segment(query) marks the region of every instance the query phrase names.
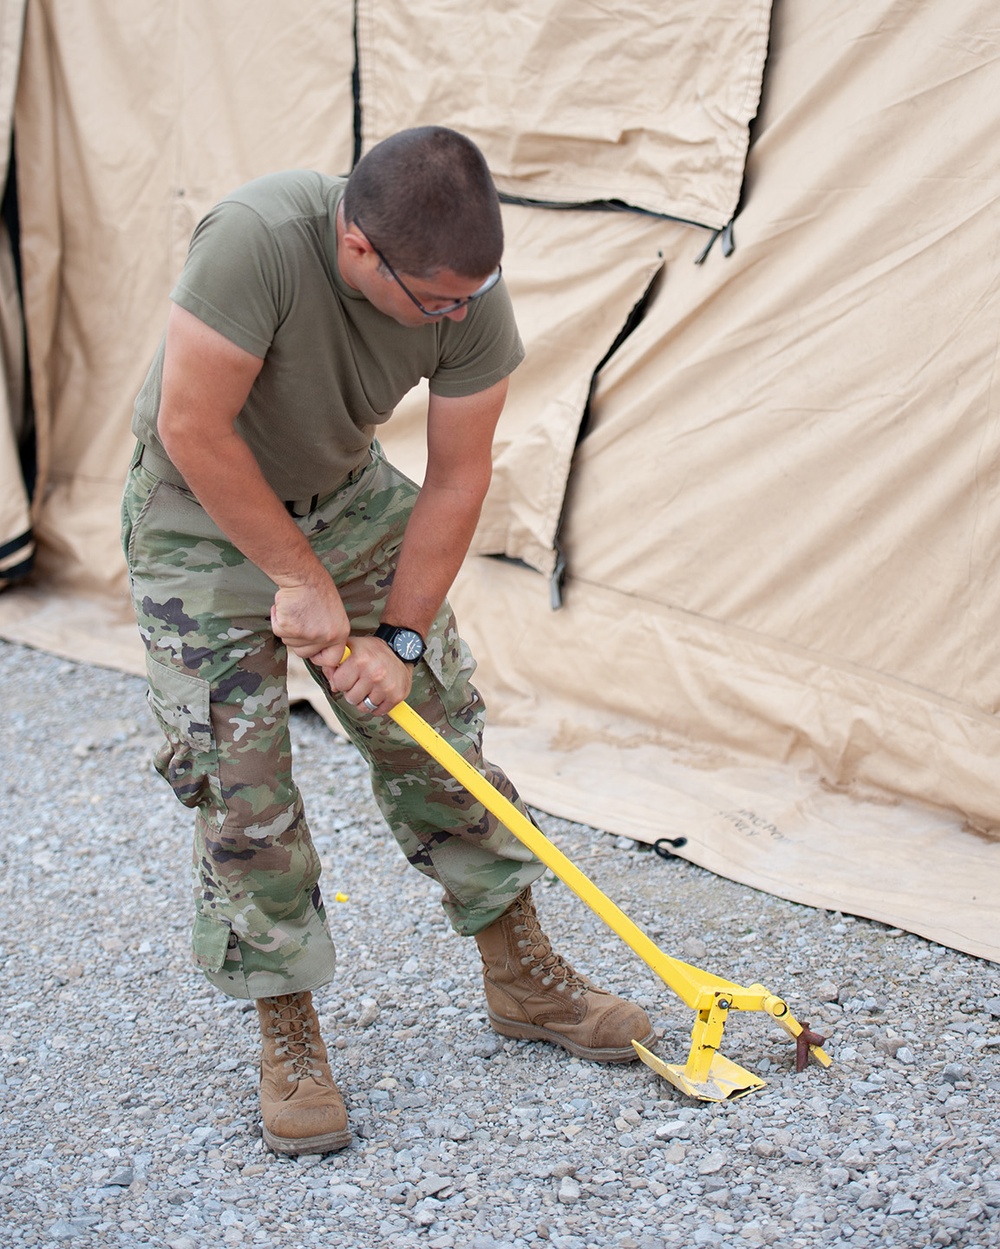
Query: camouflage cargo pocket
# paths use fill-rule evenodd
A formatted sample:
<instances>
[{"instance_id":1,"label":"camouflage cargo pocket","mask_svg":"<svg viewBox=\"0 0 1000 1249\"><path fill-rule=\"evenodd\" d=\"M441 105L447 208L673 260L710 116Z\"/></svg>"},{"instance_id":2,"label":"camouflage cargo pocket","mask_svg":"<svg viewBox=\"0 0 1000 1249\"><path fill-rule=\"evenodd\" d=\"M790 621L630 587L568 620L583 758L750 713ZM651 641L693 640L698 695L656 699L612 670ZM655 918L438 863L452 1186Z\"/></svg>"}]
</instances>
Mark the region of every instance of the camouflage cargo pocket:
<instances>
[{"instance_id":1,"label":"camouflage cargo pocket","mask_svg":"<svg viewBox=\"0 0 1000 1249\"><path fill-rule=\"evenodd\" d=\"M433 722L442 712L450 733L439 723L438 728L460 752L481 742L484 708L480 694L471 681L477 665L469 649L459 636L449 606L445 604L447 614L442 624L440 616L429 635L423 662L431 679L422 689L416 681L413 695L408 701L419 714Z\"/></svg>"},{"instance_id":2,"label":"camouflage cargo pocket","mask_svg":"<svg viewBox=\"0 0 1000 1249\"><path fill-rule=\"evenodd\" d=\"M194 963L202 971L212 976L213 982L234 996L247 996L245 980L239 943L226 921L196 912L192 930L192 950Z\"/></svg>"},{"instance_id":3,"label":"camouflage cargo pocket","mask_svg":"<svg viewBox=\"0 0 1000 1249\"><path fill-rule=\"evenodd\" d=\"M168 781L178 799L188 807L196 807L208 802L219 803L221 792L217 777L218 762L211 722L210 687L208 681L169 667L147 654L148 702L167 740L155 757L155 769Z\"/></svg>"},{"instance_id":4,"label":"camouflage cargo pocket","mask_svg":"<svg viewBox=\"0 0 1000 1249\"><path fill-rule=\"evenodd\" d=\"M194 959L197 966L205 971L217 972L221 969L226 958L231 936L231 931L228 924L199 914L195 916L192 932L192 944Z\"/></svg>"}]
</instances>

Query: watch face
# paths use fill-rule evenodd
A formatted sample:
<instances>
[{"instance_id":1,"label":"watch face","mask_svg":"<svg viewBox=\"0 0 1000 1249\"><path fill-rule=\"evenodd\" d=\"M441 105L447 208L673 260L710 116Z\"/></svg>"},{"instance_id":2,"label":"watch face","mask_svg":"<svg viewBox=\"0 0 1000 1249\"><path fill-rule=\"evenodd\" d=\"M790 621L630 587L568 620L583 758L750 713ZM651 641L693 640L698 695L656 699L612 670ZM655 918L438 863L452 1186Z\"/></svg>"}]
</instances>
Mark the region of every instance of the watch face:
<instances>
[{"instance_id":1,"label":"watch face","mask_svg":"<svg viewBox=\"0 0 1000 1249\"><path fill-rule=\"evenodd\" d=\"M393 643L393 648L402 659L411 662L415 662L420 659L424 649L424 644L419 634L414 631L406 629L397 630Z\"/></svg>"}]
</instances>

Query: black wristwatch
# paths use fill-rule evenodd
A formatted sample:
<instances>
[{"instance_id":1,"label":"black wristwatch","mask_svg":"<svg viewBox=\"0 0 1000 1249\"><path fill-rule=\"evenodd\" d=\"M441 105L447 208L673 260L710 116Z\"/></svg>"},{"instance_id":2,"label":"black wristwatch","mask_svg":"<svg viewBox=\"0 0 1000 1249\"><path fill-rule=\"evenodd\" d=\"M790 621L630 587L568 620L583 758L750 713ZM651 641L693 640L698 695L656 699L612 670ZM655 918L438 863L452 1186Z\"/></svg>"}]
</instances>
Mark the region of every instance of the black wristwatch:
<instances>
[{"instance_id":1,"label":"black wristwatch","mask_svg":"<svg viewBox=\"0 0 1000 1249\"><path fill-rule=\"evenodd\" d=\"M414 665L420 660L426 650L426 644L420 634L414 630L405 627L381 624L376 630L374 635L387 643L393 651L403 662Z\"/></svg>"}]
</instances>

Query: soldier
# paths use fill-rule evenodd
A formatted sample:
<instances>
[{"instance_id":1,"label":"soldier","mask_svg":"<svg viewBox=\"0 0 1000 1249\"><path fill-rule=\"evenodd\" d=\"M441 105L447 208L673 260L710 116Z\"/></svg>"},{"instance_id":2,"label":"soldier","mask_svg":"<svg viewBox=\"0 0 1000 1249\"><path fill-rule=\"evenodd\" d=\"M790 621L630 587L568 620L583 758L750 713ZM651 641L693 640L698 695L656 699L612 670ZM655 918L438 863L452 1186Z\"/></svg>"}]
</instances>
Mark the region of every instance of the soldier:
<instances>
[{"instance_id":1,"label":"soldier","mask_svg":"<svg viewBox=\"0 0 1000 1249\"><path fill-rule=\"evenodd\" d=\"M482 757L483 703L470 681L474 665L445 599L472 537L491 473L491 444L509 380L523 353L501 272L502 228L497 195L481 153L467 138L445 128L421 126L374 146L346 180L303 170L263 176L229 195L198 224L171 305L165 337L136 402L133 428L138 440L123 503L123 534L134 606L147 655L150 702L166 737L155 766L195 814L193 951L196 964L224 993L255 1000L262 1031L261 1097L264 1139L279 1153L343 1149L350 1141L346 1111L330 1072L310 992L333 978L334 951L318 883L320 869L292 773L285 674L288 649L305 659L345 731L370 764L374 795L406 858L443 888L443 904L455 930L478 940L491 1025L504 1036L549 1040L584 1058L616 1063L635 1057L630 1041L650 1039L649 1021L640 1009L591 985L553 952L535 917L530 888L543 864L405 736L386 713L404 698L513 802L521 803L507 778ZM427 471L420 490L385 461L375 437L377 427L420 378L428 378Z\"/></svg>"}]
</instances>

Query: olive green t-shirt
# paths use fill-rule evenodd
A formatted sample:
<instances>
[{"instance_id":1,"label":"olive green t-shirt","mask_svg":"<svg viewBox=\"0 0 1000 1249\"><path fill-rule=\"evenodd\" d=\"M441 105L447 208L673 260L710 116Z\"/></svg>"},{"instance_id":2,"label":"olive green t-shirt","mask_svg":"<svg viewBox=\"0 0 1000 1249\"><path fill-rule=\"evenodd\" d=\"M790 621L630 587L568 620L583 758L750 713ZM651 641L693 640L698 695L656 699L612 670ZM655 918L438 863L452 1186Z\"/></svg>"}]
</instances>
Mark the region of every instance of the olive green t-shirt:
<instances>
[{"instance_id":1,"label":"olive green t-shirt","mask_svg":"<svg viewBox=\"0 0 1000 1249\"><path fill-rule=\"evenodd\" d=\"M235 191L209 212L194 231L185 266L170 298L240 347L265 361L236 424L279 499L296 499L333 490L365 457L378 425L388 420L400 399L424 377L433 394L458 398L485 390L515 370L524 355L504 282L470 305L463 321L442 320L417 327L400 326L342 280L336 258L336 215L346 180L304 170L266 175ZM135 403L132 429L139 440L165 455L156 431L163 360L163 342Z\"/></svg>"}]
</instances>

